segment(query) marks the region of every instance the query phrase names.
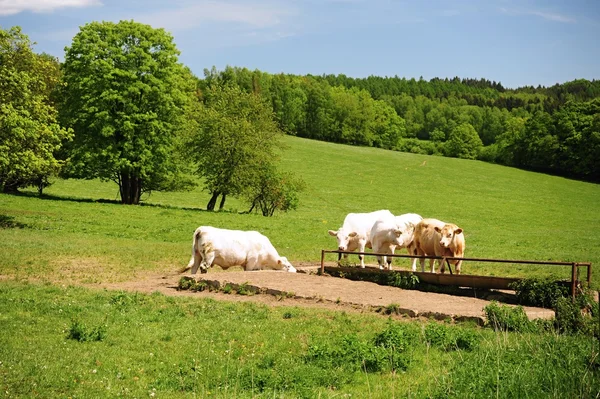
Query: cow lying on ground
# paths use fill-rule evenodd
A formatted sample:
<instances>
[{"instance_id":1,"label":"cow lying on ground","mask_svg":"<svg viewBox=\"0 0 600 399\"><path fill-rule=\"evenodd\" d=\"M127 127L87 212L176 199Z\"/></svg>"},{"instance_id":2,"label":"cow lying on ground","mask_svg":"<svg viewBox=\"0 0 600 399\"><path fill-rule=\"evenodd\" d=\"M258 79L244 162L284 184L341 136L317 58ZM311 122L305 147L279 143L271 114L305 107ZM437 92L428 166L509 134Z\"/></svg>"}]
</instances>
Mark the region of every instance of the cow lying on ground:
<instances>
[{"instance_id":1,"label":"cow lying on ground","mask_svg":"<svg viewBox=\"0 0 600 399\"><path fill-rule=\"evenodd\" d=\"M378 253L393 254L397 247L404 248L409 246L413 240L415 226L422 220L421 216L413 213L409 213L394 217L385 217L376 221L371 230L370 235L370 240L373 252ZM385 262L388 266L388 270L392 270L392 257L378 256L377 257L380 270L384 268Z\"/></svg>"},{"instance_id":2,"label":"cow lying on ground","mask_svg":"<svg viewBox=\"0 0 600 399\"><path fill-rule=\"evenodd\" d=\"M338 249L342 251L355 251L364 252L366 247L371 248L371 244L369 240L371 230L376 221L381 218L395 217L389 210L380 210L369 213L348 213L341 228L337 230L328 230L329 235L337 238L338 244ZM363 255L359 255L361 269L365 267ZM344 254L344 259L348 259L348 254ZM341 254L338 255L338 263L341 258Z\"/></svg>"},{"instance_id":3,"label":"cow lying on ground","mask_svg":"<svg viewBox=\"0 0 600 399\"><path fill-rule=\"evenodd\" d=\"M297 272L285 257L280 256L267 237L256 231L246 231L222 229L209 226L201 226L196 229L193 236L192 257L186 269L191 268L191 273L195 274L199 268L203 274L213 265L218 265L225 269L237 265L241 266L247 271L266 269L284 270L290 272Z\"/></svg>"},{"instance_id":4,"label":"cow lying on ground","mask_svg":"<svg viewBox=\"0 0 600 399\"><path fill-rule=\"evenodd\" d=\"M419 255L449 257L464 257L465 245L463 230L454 224L446 223L436 219L424 219L416 225L413 242L410 246L410 251L415 255ZM456 273L460 275L462 260L449 260L449 263L456 265ZM439 258L438 263L442 274L445 270L445 262ZM430 259L431 272L434 273L434 259ZM422 272L424 272L424 268L425 258L420 259ZM412 270L416 272L416 257L412 265Z\"/></svg>"}]
</instances>

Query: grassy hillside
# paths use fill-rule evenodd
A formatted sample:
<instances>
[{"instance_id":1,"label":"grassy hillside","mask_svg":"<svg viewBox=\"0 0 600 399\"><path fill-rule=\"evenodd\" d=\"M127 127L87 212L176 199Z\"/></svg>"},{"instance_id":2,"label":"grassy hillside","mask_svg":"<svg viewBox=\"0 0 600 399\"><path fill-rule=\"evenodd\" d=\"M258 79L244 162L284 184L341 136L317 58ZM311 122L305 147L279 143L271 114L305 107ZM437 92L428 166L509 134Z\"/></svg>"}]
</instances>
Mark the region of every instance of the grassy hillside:
<instances>
[{"instance_id":1,"label":"grassy hillside","mask_svg":"<svg viewBox=\"0 0 600 399\"><path fill-rule=\"evenodd\" d=\"M188 263L193 229L202 224L262 231L270 237L281 253L294 261L318 261L321 248L336 247L326 230L338 227L347 213L387 208L395 213L414 212L455 222L466 230L468 256L590 261L598 263L599 186L470 161L398 153L286 138L283 166L301 175L308 184L299 211L269 217L238 214L246 205L230 199L227 212L210 213L203 210L209 196L199 189L184 193L155 193L141 206L118 205L115 185L96 181L57 181L40 200L32 191L20 196L0 194L0 387L5 397L214 397L218 398L463 397L595 397L600 388L595 338L576 334L496 332L468 325L450 325L433 321L402 322L375 315L237 303L200 298L181 298L87 289L70 285L130 279L144 272L174 270ZM557 269L464 264L465 272L536 276L554 271L565 278L567 271Z\"/></svg>"},{"instance_id":2,"label":"grassy hillside","mask_svg":"<svg viewBox=\"0 0 600 399\"><path fill-rule=\"evenodd\" d=\"M0 252L6 255L0 261L0 273L26 275L52 272L77 275L92 281L109 278L128 278L138 270L162 270L176 268L188 263L192 233L197 226L206 224L227 228L258 230L269 236L281 254L295 261L319 261L321 248L334 249L336 241L327 234L327 229L338 229L347 213L387 209L396 214L411 212L456 223L465 230L467 246L466 256L474 257L599 262L600 222L600 186L481 162L402 153L370 148L354 147L287 137L282 166L301 175L307 184L299 210L269 218L237 213L247 209L247 205L228 198L227 212L211 213L203 211L209 196L199 188L191 192L173 193L154 193L143 201L149 206L123 206L110 201L118 200L117 186L111 183L74 180L58 181L46 190L48 198L40 199L32 195L18 196L0 195L0 221L5 228L0 229ZM565 278L568 274L566 268L472 264L467 262L463 267L464 272L500 275L538 275L556 273ZM397 260L395 264L406 267L409 260ZM87 273L74 265L87 265Z\"/></svg>"}]
</instances>

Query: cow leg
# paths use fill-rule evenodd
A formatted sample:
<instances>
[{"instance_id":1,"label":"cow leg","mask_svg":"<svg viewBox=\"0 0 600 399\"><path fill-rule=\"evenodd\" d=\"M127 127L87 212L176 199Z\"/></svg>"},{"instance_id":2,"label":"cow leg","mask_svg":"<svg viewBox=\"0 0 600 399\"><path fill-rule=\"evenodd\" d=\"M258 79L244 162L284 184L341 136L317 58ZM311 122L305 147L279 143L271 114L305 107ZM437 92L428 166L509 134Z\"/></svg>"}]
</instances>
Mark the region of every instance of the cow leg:
<instances>
[{"instance_id":1,"label":"cow leg","mask_svg":"<svg viewBox=\"0 0 600 399\"><path fill-rule=\"evenodd\" d=\"M431 273L435 273L435 260L433 259L429 259L431 271Z\"/></svg>"},{"instance_id":2,"label":"cow leg","mask_svg":"<svg viewBox=\"0 0 600 399\"><path fill-rule=\"evenodd\" d=\"M258 256L256 256L252 255L247 257L246 262L243 268L247 271L251 271L260 270L260 266L258 260Z\"/></svg>"},{"instance_id":3,"label":"cow leg","mask_svg":"<svg viewBox=\"0 0 600 399\"><path fill-rule=\"evenodd\" d=\"M388 270L392 270L392 267L393 257L387 257L386 261L387 261ZM389 249L389 253L392 254L394 254L395 250L395 246L391 246Z\"/></svg>"},{"instance_id":4,"label":"cow leg","mask_svg":"<svg viewBox=\"0 0 600 399\"><path fill-rule=\"evenodd\" d=\"M440 273L445 273L446 265L446 259L442 258L444 259L441 259L437 260Z\"/></svg>"},{"instance_id":5,"label":"cow leg","mask_svg":"<svg viewBox=\"0 0 600 399\"><path fill-rule=\"evenodd\" d=\"M461 270L462 260L460 260L456 263L455 268L455 270L456 274L460 274L461 272Z\"/></svg>"},{"instance_id":6,"label":"cow leg","mask_svg":"<svg viewBox=\"0 0 600 399\"><path fill-rule=\"evenodd\" d=\"M365 251L366 242L361 241L360 243L359 241L358 251L362 253L363 252ZM359 255L358 255L360 262L360 266L361 268L365 268L364 257L365 256L361 254Z\"/></svg>"},{"instance_id":7,"label":"cow leg","mask_svg":"<svg viewBox=\"0 0 600 399\"><path fill-rule=\"evenodd\" d=\"M381 270L385 267L384 266L386 260L386 257L384 256L376 256L379 267L380 271Z\"/></svg>"}]
</instances>

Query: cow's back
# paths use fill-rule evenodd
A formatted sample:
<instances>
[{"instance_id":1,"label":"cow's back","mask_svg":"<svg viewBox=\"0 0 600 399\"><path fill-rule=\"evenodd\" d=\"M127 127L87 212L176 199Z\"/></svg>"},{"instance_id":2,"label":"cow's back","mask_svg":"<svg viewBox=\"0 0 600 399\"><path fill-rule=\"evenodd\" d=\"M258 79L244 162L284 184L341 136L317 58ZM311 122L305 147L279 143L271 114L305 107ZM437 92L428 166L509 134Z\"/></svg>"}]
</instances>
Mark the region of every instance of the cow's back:
<instances>
[{"instance_id":1,"label":"cow's back","mask_svg":"<svg viewBox=\"0 0 600 399\"><path fill-rule=\"evenodd\" d=\"M248 253L253 250L256 246L254 233L260 234L261 233L236 230L221 229L209 226L202 226L199 239L199 250L207 252L214 252L215 257L213 263L224 268L239 265L245 265Z\"/></svg>"},{"instance_id":2,"label":"cow's back","mask_svg":"<svg viewBox=\"0 0 600 399\"><path fill-rule=\"evenodd\" d=\"M407 227L411 225L415 227L423 219L420 215L413 213L406 213L408 214L403 214L395 217L396 222L398 226L403 227L403 226Z\"/></svg>"},{"instance_id":3,"label":"cow's back","mask_svg":"<svg viewBox=\"0 0 600 399\"><path fill-rule=\"evenodd\" d=\"M351 213L347 215L344 221L343 228L346 231L352 231L357 232L361 236L365 238L369 237L372 228L377 220L395 216L390 211L386 210L381 210L368 213Z\"/></svg>"}]
</instances>

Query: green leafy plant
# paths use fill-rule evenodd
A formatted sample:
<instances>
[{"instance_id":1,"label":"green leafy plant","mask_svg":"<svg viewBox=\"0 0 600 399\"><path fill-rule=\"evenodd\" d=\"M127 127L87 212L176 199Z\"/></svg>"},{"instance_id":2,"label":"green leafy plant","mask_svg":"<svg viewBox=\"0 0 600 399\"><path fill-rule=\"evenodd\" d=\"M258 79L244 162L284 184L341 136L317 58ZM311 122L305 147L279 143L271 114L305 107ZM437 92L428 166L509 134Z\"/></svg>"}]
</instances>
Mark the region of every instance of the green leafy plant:
<instances>
[{"instance_id":1,"label":"green leafy plant","mask_svg":"<svg viewBox=\"0 0 600 399\"><path fill-rule=\"evenodd\" d=\"M237 289L237 294L242 295L254 295L254 291L248 287L248 282L243 282L245 283L240 284Z\"/></svg>"},{"instance_id":2,"label":"green leafy plant","mask_svg":"<svg viewBox=\"0 0 600 399\"><path fill-rule=\"evenodd\" d=\"M75 340L81 342L98 341L102 341L106 336L106 327L102 325L93 328L89 328L78 320L73 320L69 329L67 333L67 339Z\"/></svg>"},{"instance_id":3,"label":"green leafy plant","mask_svg":"<svg viewBox=\"0 0 600 399\"><path fill-rule=\"evenodd\" d=\"M549 278L526 278L510 284L509 287L514 290L518 299L519 303L523 305L553 308L557 299L563 297L567 297L569 294L569 289L566 285Z\"/></svg>"},{"instance_id":4,"label":"green leafy plant","mask_svg":"<svg viewBox=\"0 0 600 399\"><path fill-rule=\"evenodd\" d=\"M507 305L500 305L495 301L493 301L483 309L487 318L487 324L496 330L510 331L523 332L530 331L535 327L529 320L524 310L521 306L512 307Z\"/></svg>"}]
</instances>

